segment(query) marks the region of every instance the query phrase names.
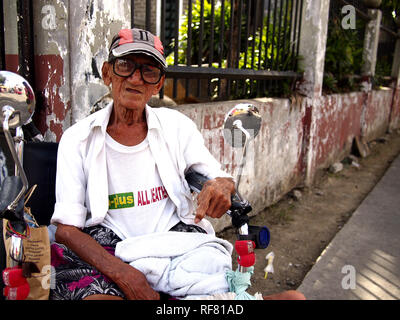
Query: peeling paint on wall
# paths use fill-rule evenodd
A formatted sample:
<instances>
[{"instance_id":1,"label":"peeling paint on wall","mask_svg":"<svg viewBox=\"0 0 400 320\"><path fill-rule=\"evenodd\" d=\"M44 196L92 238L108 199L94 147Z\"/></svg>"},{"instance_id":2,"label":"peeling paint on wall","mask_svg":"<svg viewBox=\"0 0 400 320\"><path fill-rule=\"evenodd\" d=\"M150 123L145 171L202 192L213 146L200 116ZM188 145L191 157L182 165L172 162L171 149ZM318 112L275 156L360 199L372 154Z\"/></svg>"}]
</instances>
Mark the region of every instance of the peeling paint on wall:
<instances>
[{"instance_id":1,"label":"peeling paint on wall","mask_svg":"<svg viewBox=\"0 0 400 320\"><path fill-rule=\"evenodd\" d=\"M323 96L321 101L322 105L318 114L317 121L315 147L314 151L315 157L315 168L325 168L337 161L342 159L345 154L350 152L354 137L361 135L361 126L360 119L364 105L365 95L361 92L354 92L349 94L336 94L327 96Z\"/></svg>"},{"instance_id":2,"label":"peeling paint on wall","mask_svg":"<svg viewBox=\"0 0 400 320\"><path fill-rule=\"evenodd\" d=\"M104 0L80 0L70 7L71 13L71 27L70 31L71 39L71 80L72 122L75 122L87 116L93 104L102 96L108 92L108 88L103 83L101 77L101 70L103 62L108 58L108 49L113 35L121 28L130 26L130 7L127 1L120 1L118 6L112 2Z\"/></svg>"},{"instance_id":3,"label":"peeling paint on wall","mask_svg":"<svg viewBox=\"0 0 400 320\"><path fill-rule=\"evenodd\" d=\"M388 88L383 90L373 90L370 94L368 103L366 107L365 117L363 125L363 134L366 140L367 141L371 141L377 138L383 136L387 132L389 125L390 112L392 107L393 90Z\"/></svg>"},{"instance_id":4,"label":"peeling paint on wall","mask_svg":"<svg viewBox=\"0 0 400 320\"><path fill-rule=\"evenodd\" d=\"M205 103L201 105L182 105L175 108L193 120L202 132L206 145L215 158L221 162L222 166L227 172L236 177L237 168L241 161L242 149L232 147L224 141L222 133L223 121L229 110L239 103L251 103L259 109L262 120L261 128L257 137L249 145L248 152L251 154L246 164L241 181L240 192L251 202L254 209L254 214L271 204L277 201L301 181L304 173L299 170L299 162L302 157L302 153L304 105L301 101L292 103L287 99L260 98L252 100L229 101L214 103ZM217 221L212 221L216 228L229 225L230 221L223 220Z\"/></svg>"}]
</instances>

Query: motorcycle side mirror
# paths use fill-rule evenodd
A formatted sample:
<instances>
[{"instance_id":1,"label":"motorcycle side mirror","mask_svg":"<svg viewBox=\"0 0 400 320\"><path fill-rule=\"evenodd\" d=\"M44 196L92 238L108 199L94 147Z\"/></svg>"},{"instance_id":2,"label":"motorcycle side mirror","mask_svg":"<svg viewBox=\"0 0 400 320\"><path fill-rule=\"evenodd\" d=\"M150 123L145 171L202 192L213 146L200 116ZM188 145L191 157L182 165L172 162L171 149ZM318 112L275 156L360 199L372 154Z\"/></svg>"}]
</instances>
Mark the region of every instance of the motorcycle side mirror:
<instances>
[{"instance_id":1,"label":"motorcycle side mirror","mask_svg":"<svg viewBox=\"0 0 400 320\"><path fill-rule=\"evenodd\" d=\"M258 134L261 126L261 117L258 110L254 105L242 103L237 105L229 111L225 117L224 124L224 138L231 146L236 147L244 147L246 143L246 138L251 139L255 138Z\"/></svg>"},{"instance_id":2,"label":"motorcycle side mirror","mask_svg":"<svg viewBox=\"0 0 400 320\"><path fill-rule=\"evenodd\" d=\"M243 169L246 162L246 156L247 146L250 140L255 138L259 133L261 125L261 117L258 110L254 105L246 103L242 103L237 105L229 111L225 117L224 124L224 128L223 132L225 141L233 147L239 147L243 148L242 153L242 158L236 180L236 190L238 191Z\"/></svg>"},{"instance_id":3,"label":"motorcycle side mirror","mask_svg":"<svg viewBox=\"0 0 400 320\"><path fill-rule=\"evenodd\" d=\"M24 125L30 121L35 109L35 97L33 89L25 79L19 75L8 71L0 71L0 123L1 127L4 127L4 121L8 115L8 127L12 129Z\"/></svg>"}]
</instances>

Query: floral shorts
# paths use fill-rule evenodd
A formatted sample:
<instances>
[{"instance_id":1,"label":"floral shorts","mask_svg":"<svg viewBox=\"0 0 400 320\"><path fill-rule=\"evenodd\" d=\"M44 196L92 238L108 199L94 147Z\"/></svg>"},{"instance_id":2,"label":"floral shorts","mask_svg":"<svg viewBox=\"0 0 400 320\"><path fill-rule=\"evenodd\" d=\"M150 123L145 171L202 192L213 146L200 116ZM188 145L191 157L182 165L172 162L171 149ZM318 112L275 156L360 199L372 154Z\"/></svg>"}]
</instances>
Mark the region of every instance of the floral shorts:
<instances>
[{"instance_id":1,"label":"floral shorts","mask_svg":"<svg viewBox=\"0 0 400 320\"><path fill-rule=\"evenodd\" d=\"M91 295L98 294L112 295L124 298L124 295L118 286L92 266L82 260L71 250L63 244L53 243L51 246L51 263L55 270L55 284L54 288L50 290L50 300L81 300ZM93 238L111 254L114 255L116 245L121 239L109 228L98 225L82 229L82 231L88 234ZM170 229L170 231L185 232L194 232L207 233L201 228L194 225L187 225L181 222ZM162 297L167 297L163 293Z\"/></svg>"}]
</instances>

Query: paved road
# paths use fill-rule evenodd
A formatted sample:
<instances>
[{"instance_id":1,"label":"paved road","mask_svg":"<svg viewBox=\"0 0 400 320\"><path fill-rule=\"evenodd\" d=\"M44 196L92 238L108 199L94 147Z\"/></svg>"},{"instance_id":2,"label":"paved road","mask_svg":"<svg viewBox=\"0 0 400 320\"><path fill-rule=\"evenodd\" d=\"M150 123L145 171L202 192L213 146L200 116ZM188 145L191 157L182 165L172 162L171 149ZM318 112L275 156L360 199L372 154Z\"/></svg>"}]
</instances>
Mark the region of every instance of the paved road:
<instances>
[{"instance_id":1,"label":"paved road","mask_svg":"<svg viewBox=\"0 0 400 320\"><path fill-rule=\"evenodd\" d=\"M310 300L325 300L329 299L340 300L400 300L400 154L391 165L383 177L361 204L346 224L330 243L307 275L298 289Z\"/></svg>"}]
</instances>

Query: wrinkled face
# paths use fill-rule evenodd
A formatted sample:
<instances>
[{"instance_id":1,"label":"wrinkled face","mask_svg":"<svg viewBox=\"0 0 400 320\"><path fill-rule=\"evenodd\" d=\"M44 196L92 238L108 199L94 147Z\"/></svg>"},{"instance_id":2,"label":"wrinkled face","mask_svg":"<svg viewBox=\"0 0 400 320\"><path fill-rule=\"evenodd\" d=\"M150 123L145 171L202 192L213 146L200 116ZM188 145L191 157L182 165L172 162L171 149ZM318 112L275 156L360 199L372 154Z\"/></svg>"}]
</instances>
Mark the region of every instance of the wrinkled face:
<instances>
[{"instance_id":1,"label":"wrinkled face","mask_svg":"<svg viewBox=\"0 0 400 320\"><path fill-rule=\"evenodd\" d=\"M106 85L111 85L112 91L112 95L114 102L114 107L119 108L135 109L144 110L146 104L153 95L157 94L162 87L164 82L165 76L162 76L159 82L155 84L145 82L142 77L140 68L136 68L133 74L127 77L117 75L114 71L114 63L105 62L102 69L103 75L103 80ZM152 66L157 66L157 63L151 58L144 55L131 54L122 58L129 61L119 61L118 71L124 72L126 65L130 66L136 64L142 64ZM142 68L142 72L149 72L147 68Z\"/></svg>"}]
</instances>

